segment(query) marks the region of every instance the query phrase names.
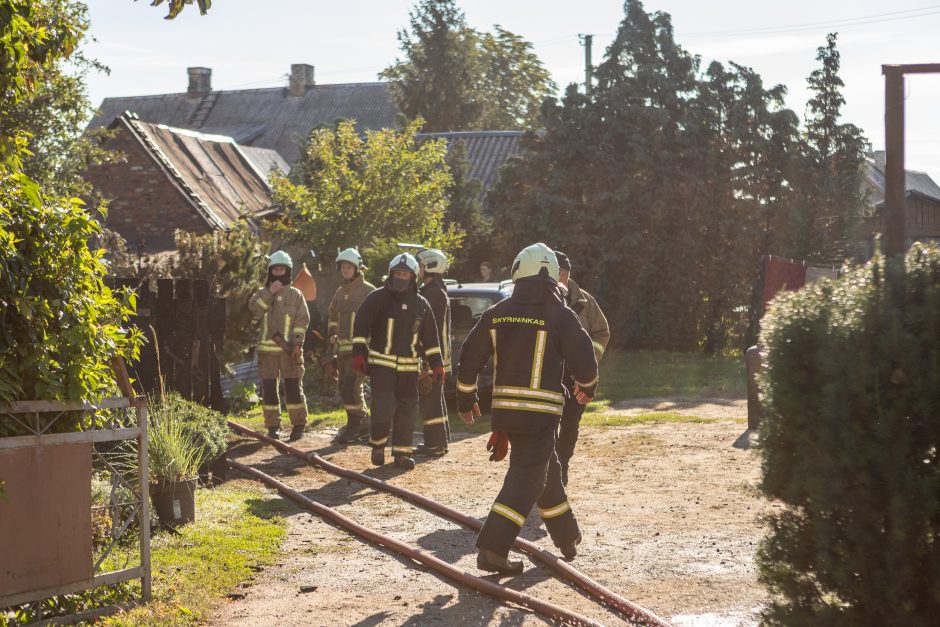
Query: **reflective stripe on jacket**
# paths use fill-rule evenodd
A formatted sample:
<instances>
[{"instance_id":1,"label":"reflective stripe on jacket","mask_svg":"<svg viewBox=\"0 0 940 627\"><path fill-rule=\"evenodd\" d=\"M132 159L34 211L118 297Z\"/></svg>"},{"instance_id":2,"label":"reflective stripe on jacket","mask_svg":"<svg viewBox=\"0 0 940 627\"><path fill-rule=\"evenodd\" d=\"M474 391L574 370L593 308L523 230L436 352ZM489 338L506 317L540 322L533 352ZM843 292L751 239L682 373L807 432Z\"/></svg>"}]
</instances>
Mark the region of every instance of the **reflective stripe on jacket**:
<instances>
[{"instance_id":1,"label":"reflective stripe on jacket","mask_svg":"<svg viewBox=\"0 0 940 627\"><path fill-rule=\"evenodd\" d=\"M494 365L494 381L492 399L492 422L494 430L534 432L557 420L562 413L565 397L562 381L563 369L566 365L582 389L592 395L598 382L596 359L592 343L574 312L563 304L551 287L542 280L518 281L511 297L498 303L484 312L463 343L457 369L457 398L459 411L469 411L477 400L476 387L477 376L492 355Z\"/></svg>"},{"instance_id":2,"label":"reflective stripe on jacket","mask_svg":"<svg viewBox=\"0 0 940 627\"><path fill-rule=\"evenodd\" d=\"M329 306L328 335L337 335L336 351L338 355L348 354L352 352L352 344L354 320L358 309L368 294L376 290L373 285L365 281L361 275L337 288Z\"/></svg>"},{"instance_id":3,"label":"reflective stripe on jacket","mask_svg":"<svg viewBox=\"0 0 940 627\"><path fill-rule=\"evenodd\" d=\"M270 338L278 331L285 340L295 345L302 345L310 319L306 302L301 291L292 286L285 286L274 295L267 287L260 288L251 296L248 306L253 316L262 318L261 333L256 349L260 353L276 353L282 350L280 346Z\"/></svg>"},{"instance_id":4,"label":"reflective stripe on jacket","mask_svg":"<svg viewBox=\"0 0 940 627\"><path fill-rule=\"evenodd\" d=\"M370 365L390 368L400 372L419 372L419 358L426 358L432 368L442 365L441 352L433 313L427 301L414 288L401 293L393 292L385 286L368 294L356 313L354 321L353 354L365 356Z\"/></svg>"}]
</instances>

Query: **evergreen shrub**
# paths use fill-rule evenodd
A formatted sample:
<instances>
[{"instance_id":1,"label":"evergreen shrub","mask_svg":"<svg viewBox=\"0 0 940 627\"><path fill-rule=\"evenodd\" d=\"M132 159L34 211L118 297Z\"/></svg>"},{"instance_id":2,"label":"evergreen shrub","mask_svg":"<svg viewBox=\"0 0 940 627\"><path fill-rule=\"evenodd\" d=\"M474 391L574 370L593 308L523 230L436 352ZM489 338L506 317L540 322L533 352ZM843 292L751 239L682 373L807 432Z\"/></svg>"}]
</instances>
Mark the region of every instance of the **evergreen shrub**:
<instances>
[{"instance_id":1,"label":"evergreen shrub","mask_svg":"<svg viewBox=\"0 0 940 627\"><path fill-rule=\"evenodd\" d=\"M763 459L762 492L785 505L769 516L769 532L758 551L759 577L773 595L764 617L769 625L936 625L940 611L940 466L937 461L940 438L940 247L915 245L905 258L886 262L881 256L833 281L824 281L778 297L764 322L762 341L766 370L761 384L765 416L760 428L760 448Z\"/></svg>"}]
</instances>

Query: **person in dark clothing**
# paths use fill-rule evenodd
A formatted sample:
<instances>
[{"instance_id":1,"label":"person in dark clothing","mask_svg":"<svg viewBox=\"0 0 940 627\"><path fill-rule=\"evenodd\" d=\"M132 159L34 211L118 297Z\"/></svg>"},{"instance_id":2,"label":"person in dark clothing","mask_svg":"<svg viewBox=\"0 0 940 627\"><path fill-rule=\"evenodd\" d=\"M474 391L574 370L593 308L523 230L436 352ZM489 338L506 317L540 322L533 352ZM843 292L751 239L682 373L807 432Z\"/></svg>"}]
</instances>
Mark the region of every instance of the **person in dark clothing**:
<instances>
[{"instance_id":1,"label":"person in dark clothing","mask_svg":"<svg viewBox=\"0 0 940 627\"><path fill-rule=\"evenodd\" d=\"M459 417L468 424L478 414L476 379L491 356L494 363L492 413L491 460L503 459L511 443L509 468L501 490L477 538L479 568L492 572L521 573L522 561L508 559L508 552L532 508L536 504L551 538L568 560L574 557L582 537L561 480L560 465L554 449L556 429L566 400L561 376L566 363L576 381L572 393L582 405L591 401L598 382L597 365L591 341L572 310L565 306L557 293L558 263L554 252L543 244L533 244L519 253L511 269L515 286L512 296L485 311L462 345L457 371L457 400Z\"/></svg>"},{"instance_id":2,"label":"person in dark clothing","mask_svg":"<svg viewBox=\"0 0 940 627\"><path fill-rule=\"evenodd\" d=\"M429 303L434 315L445 373L451 369L451 346L450 331L451 325L450 304L443 278L448 266L447 256L440 249L424 249L416 255L422 284L419 290ZM426 381L425 385L419 385L419 412L422 420L424 443L415 450L418 455L441 456L447 453L447 446L449 439L449 428L444 395L444 380L434 381L430 373L429 368L425 367L420 376Z\"/></svg>"},{"instance_id":3,"label":"person in dark clothing","mask_svg":"<svg viewBox=\"0 0 940 627\"><path fill-rule=\"evenodd\" d=\"M564 301L577 315L584 329L592 340L596 359L599 364L609 342L610 332L607 320L593 296L583 289L570 277L571 265L569 258L563 252L555 251L559 264L559 284ZM569 465L577 443L580 422L586 407L577 402L570 393L566 398L562 417L560 421L556 444L556 450L561 465L562 481L567 487ZM566 369L563 380L567 390L572 390L574 382L570 372Z\"/></svg>"},{"instance_id":4,"label":"person in dark clothing","mask_svg":"<svg viewBox=\"0 0 940 627\"><path fill-rule=\"evenodd\" d=\"M412 255L403 253L394 258L389 265L389 276L384 286L368 294L356 314L354 322L352 367L356 372L370 375L372 396L372 412L369 444L372 448L371 462L378 467L385 463L384 452L391 432L393 458L396 465L411 470L414 466L412 439L418 404L417 384L419 369L419 354L428 360L435 381L443 381L445 375L434 317L429 304L417 291L418 263Z\"/></svg>"}]
</instances>

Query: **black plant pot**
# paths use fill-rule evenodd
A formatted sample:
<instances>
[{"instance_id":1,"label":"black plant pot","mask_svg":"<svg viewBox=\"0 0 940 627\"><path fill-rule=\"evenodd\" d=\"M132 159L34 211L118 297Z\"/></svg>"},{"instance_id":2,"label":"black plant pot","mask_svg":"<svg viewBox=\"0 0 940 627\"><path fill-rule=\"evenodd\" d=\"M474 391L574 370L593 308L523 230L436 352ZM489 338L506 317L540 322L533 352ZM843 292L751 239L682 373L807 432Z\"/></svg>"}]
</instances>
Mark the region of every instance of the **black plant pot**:
<instances>
[{"instance_id":1,"label":"black plant pot","mask_svg":"<svg viewBox=\"0 0 940 627\"><path fill-rule=\"evenodd\" d=\"M152 483L150 487L150 496L162 527L174 527L195 521L195 493L197 482L196 478L185 481Z\"/></svg>"}]
</instances>

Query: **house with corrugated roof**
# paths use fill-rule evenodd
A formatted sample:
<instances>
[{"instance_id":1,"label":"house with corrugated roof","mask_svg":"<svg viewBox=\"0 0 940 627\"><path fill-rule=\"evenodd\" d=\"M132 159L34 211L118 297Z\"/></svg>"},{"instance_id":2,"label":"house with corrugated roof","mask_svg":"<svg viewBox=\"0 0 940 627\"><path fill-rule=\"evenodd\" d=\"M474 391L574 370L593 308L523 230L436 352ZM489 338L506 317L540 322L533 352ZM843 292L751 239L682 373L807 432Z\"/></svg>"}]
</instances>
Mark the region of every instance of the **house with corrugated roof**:
<instances>
[{"instance_id":1,"label":"house with corrugated roof","mask_svg":"<svg viewBox=\"0 0 940 627\"><path fill-rule=\"evenodd\" d=\"M940 241L940 186L925 172L905 170L906 207L905 226L908 245L916 241ZM869 214L866 218L867 231L872 235L883 232L884 228L883 214L885 203L885 151L874 151L869 155L865 165L865 175L863 184L868 193L869 205Z\"/></svg>"},{"instance_id":2,"label":"house with corrugated roof","mask_svg":"<svg viewBox=\"0 0 940 627\"><path fill-rule=\"evenodd\" d=\"M207 147L224 145L238 149L266 179L273 167L285 173L298 161L311 130L319 126L332 126L344 119L354 120L359 131L395 127L397 114L387 83L316 84L313 65L293 64L287 86L261 89L213 90L211 68L193 67L187 69L188 84L185 92L145 96L105 98L89 127L114 126L121 134L104 147L135 154L133 163L107 165L89 174L94 186L112 202L106 226L122 234L133 245L143 238L149 251L172 247L172 233L176 228L201 233L206 228L225 228L235 210L217 189L240 190L240 180L225 184L224 177L245 175L237 168L225 168L204 155L220 153ZM457 141L465 144L470 176L482 182L481 196L496 183L503 162L520 150L521 131L483 131L421 134L421 137L444 138L452 148ZM247 213L254 218L271 209L259 206L254 197L246 199ZM188 194L191 210L180 209L175 203L180 193ZM167 174L158 177L154 168L143 165L146 160ZM175 172L181 173L188 187L182 185ZM186 147L193 143L195 152Z\"/></svg>"},{"instance_id":3,"label":"house with corrugated roof","mask_svg":"<svg viewBox=\"0 0 940 627\"><path fill-rule=\"evenodd\" d=\"M230 227L235 220L243 218L254 224L273 209L272 189L268 181L272 169L287 173L290 168L277 152L264 148L241 146L230 137L203 133L140 120L133 113L124 113L116 118L109 127L112 133L104 142L104 148L122 153L126 160L94 166L85 174L89 181L109 202L106 226L134 245L142 245L150 252L174 248L173 233L177 229L195 233L206 233Z\"/></svg>"}]
</instances>

